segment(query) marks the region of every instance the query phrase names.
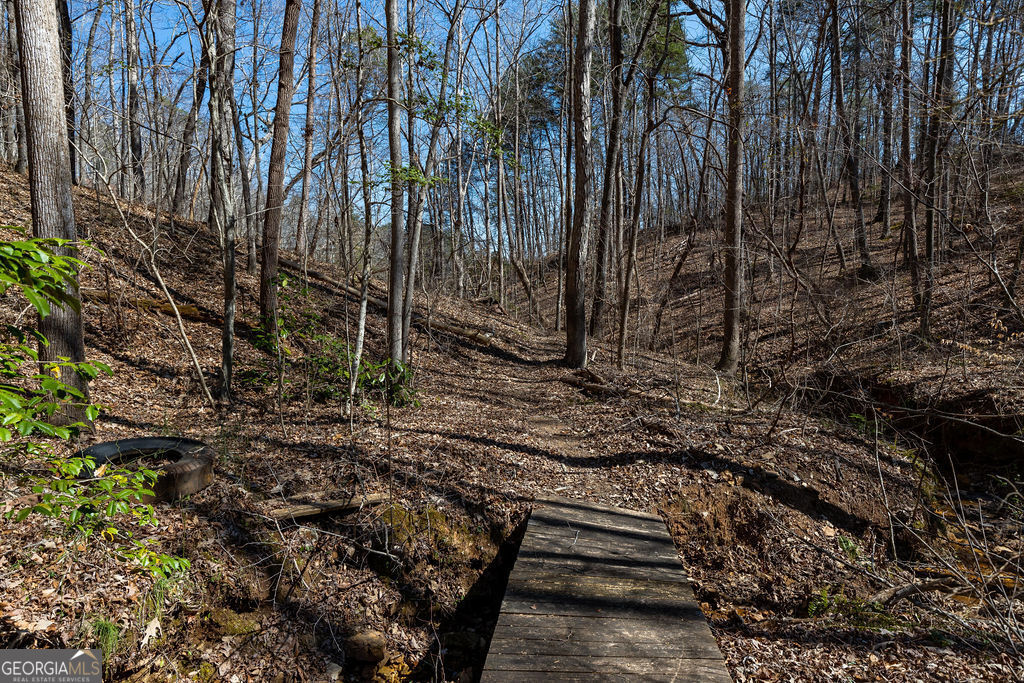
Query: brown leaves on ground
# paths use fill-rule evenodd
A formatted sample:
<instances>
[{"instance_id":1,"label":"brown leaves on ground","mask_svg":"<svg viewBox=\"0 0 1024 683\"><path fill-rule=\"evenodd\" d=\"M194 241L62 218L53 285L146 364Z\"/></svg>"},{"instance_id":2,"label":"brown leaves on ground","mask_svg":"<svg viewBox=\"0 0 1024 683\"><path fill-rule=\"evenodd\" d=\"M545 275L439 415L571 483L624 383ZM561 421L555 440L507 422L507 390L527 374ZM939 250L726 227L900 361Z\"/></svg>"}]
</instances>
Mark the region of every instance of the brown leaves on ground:
<instances>
[{"instance_id":1,"label":"brown leaves on ground","mask_svg":"<svg viewBox=\"0 0 1024 683\"><path fill-rule=\"evenodd\" d=\"M145 434L178 433L210 442L219 454L215 484L179 506L159 506L160 527L150 532L165 552L185 555L193 564L187 578L171 583L158 582L113 559L102 542L70 547L42 520L0 526L0 634L10 647L96 644L101 623L115 626L108 673L112 679L278 681L367 676L385 680L469 677L483 662L489 630L500 603L500 570L509 564L508 542L534 496L553 493L664 514L732 672L738 680L1006 680L1016 663L905 602L894 607L883 626L850 627L852 608L807 617L810 603L824 589L836 604L851 605L882 587L865 573L891 570L876 474L881 467L895 512L915 506L915 469L905 457L884 447L880 461L861 432L773 405L749 408L744 394L706 368L643 352L626 373L614 369L611 350L599 343L592 376L576 376L560 366L563 339L542 334L496 309L431 295L424 300L431 317L495 334L487 349L441 333L415 330L413 341L417 405L390 409L373 395L347 419L338 400L314 399L315 379L297 363L283 379L284 396L278 396L272 358L254 347L257 282L240 270L236 402L222 415L206 408L170 318L136 301L161 297L103 202L78 201L79 223L105 251L83 275L83 285L111 293L84 305L89 356L110 364L115 376L93 382L93 398L107 407L90 439L105 440ZM162 271L178 303L197 309L185 326L211 384L219 364L219 279L216 239L196 223L183 223L160 240ZM354 334L355 302L327 287L312 282L306 294L295 286L284 299L289 318L344 340ZM383 493L387 503L289 525L270 516L287 501L304 502ZM375 631L384 641L384 658L369 670L345 654L349 637ZM10 190L0 221L23 222L28 200L19 179L0 171L0 183ZM379 359L385 321L373 311L368 322L368 355ZM8 499L22 494L16 473L4 472ZM316 351L295 339L296 357ZM571 378L613 389L595 393ZM970 618L968 606L942 603ZM2 301L5 316L15 302Z\"/></svg>"}]
</instances>

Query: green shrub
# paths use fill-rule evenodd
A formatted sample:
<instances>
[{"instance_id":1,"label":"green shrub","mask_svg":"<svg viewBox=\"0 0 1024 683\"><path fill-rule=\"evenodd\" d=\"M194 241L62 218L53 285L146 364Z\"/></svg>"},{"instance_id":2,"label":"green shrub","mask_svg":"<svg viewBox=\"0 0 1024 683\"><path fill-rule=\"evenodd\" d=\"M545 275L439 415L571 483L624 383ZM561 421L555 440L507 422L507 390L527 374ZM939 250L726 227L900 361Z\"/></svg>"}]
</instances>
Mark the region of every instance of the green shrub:
<instances>
[{"instance_id":1,"label":"green shrub","mask_svg":"<svg viewBox=\"0 0 1024 683\"><path fill-rule=\"evenodd\" d=\"M33 466L23 479L34 496L22 507L15 504L6 516L20 523L34 513L58 522L64 533L79 539L100 539L110 544L115 555L161 577L187 569L187 560L162 554L135 540L130 529L119 522L155 526L157 522L152 506L143 503L158 475L149 469L110 468L97 477L79 477L96 466L89 458L57 456L50 443L36 440L41 436L69 440L86 424L54 424L55 414L85 414L90 421L98 416L100 406L88 403L82 392L60 380L64 368L86 379L112 373L109 367L97 361L74 363L66 359L42 363L31 343L48 344L40 332L29 325L14 323L0 329L0 457L9 460L19 457ZM71 292L77 291L77 270L84 265L79 259L58 253L71 244L67 239L28 239L0 242L0 296L13 288L22 293L41 318L48 316L54 307L80 310L80 302Z\"/></svg>"}]
</instances>

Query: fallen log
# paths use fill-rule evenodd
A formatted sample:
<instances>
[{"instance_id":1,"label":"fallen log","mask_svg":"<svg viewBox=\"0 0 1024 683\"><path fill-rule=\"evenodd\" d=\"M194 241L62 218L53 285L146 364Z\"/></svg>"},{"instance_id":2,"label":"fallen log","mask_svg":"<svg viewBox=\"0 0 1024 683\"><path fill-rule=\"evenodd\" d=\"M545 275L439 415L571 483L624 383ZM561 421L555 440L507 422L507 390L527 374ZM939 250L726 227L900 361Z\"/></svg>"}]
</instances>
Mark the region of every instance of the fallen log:
<instances>
[{"instance_id":1,"label":"fallen log","mask_svg":"<svg viewBox=\"0 0 1024 683\"><path fill-rule=\"evenodd\" d=\"M630 393L631 390L623 390L612 385L594 382L589 382L574 376L567 376L562 378L562 382L581 389L589 393L601 396L619 396L625 393ZM641 392L636 392L633 390L631 391L638 394Z\"/></svg>"},{"instance_id":2,"label":"fallen log","mask_svg":"<svg viewBox=\"0 0 1024 683\"><path fill-rule=\"evenodd\" d=\"M98 302L113 304L123 302L141 309L150 310L157 310L169 315L174 315L173 307L166 301L159 301L154 299L142 297L124 297L99 289L90 289L84 288L80 290L80 295L83 301ZM178 306L178 312L182 317L202 322L208 321L208 317L203 315L196 306L191 304Z\"/></svg>"},{"instance_id":3,"label":"fallen log","mask_svg":"<svg viewBox=\"0 0 1024 683\"><path fill-rule=\"evenodd\" d=\"M940 579L918 582L913 582L900 586L890 587L875 594L868 599L868 603L877 603L883 606L914 595L934 591L948 592L956 587L956 581L950 577Z\"/></svg>"},{"instance_id":4,"label":"fallen log","mask_svg":"<svg viewBox=\"0 0 1024 683\"><path fill-rule=\"evenodd\" d=\"M429 330L431 329L465 338L482 346L490 346L494 336L489 333L457 325L453 325L432 320L414 311L412 318L412 322ZM306 268L305 274L341 290L354 297L359 298L362 294L360 289L334 279L322 272ZM370 305L382 310L387 311L387 302L374 296L368 295L367 300ZM280 258L279 265L302 273L302 265L288 259Z\"/></svg>"},{"instance_id":5,"label":"fallen log","mask_svg":"<svg viewBox=\"0 0 1024 683\"><path fill-rule=\"evenodd\" d=\"M298 519L325 514L353 512L367 506L379 504L388 500L388 496L384 494L372 494L344 500L328 500L309 503L304 503L277 509L269 513L270 518L278 521Z\"/></svg>"}]
</instances>

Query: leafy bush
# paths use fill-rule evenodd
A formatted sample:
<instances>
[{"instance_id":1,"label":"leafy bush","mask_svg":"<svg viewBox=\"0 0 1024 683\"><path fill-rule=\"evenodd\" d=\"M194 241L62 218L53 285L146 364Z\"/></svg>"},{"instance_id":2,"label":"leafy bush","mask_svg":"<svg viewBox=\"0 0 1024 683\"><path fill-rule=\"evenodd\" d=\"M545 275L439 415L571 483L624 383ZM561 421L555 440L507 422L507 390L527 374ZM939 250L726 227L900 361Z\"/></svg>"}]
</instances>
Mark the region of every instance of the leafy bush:
<instances>
[{"instance_id":1,"label":"leafy bush","mask_svg":"<svg viewBox=\"0 0 1024 683\"><path fill-rule=\"evenodd\" d=\"M295 287L286 274L280 273L276 282L279 292L277 339L263 328L257 330L255 346L273 357L262 360L260 367L244 369L237 374L239 382L259 389L276 383L280 369L286 396L294 396L295 380L287 378L290 370L297 370L301 373L310 396L317 401L349 399L353 361L353 351L344 339L317 331L323 326L323 317L304 304L309 295L308 287ZM377 396L397 407L416 403L411 367L401 363L393 365L387 360L373 362L363 356L357 371L355 390L357 396Z\"/></svg>"},{"instance_id":2,"label":"leafy bush","mask_svg":"<svg viewBox=\"0 0 1024 683\"><path fill-rule=\"evenodd\" d=\"M82 539L100 538L112 545L116 555L162 577L187 569L188 561L154 551L148 544L134 540L132 532L114 525L125 518L135 524L156 526L157 522L152 505L143 503L158 475L149 469L111 468L96 477L82 477L83 472L92 472L96 464L86 457L59 458L48 443L35 440L40 436L69 440L86 424L80 423L54 425L54 415L78 407L91 421L98 416L100 406L88 403L82 391L59 380L65 368L88 380L112 371L100 361L74 362L64 358L42 364L31 342L46 345L47 341L36 328L19 323L24 316L0 330L0 454L8 460L18 456L34 464L34 470L24 476L33 495L15 501L6 516L19 522L36 513L57 522L65 534ZM54 307L69 307L79 312L81 302L71 293L77 290L77 269L85 265L79 260L59 252L70 245L69 240L36 238L0 242L0 296L13 288L22 293L41 318L50 314Z\"/></svg>"},{"instance_id":3,"label":"leafy bush","mask_svg":"<svg viewBox=\"0 0 1024 683\"><path fill-rule=\"evenodd\" d=\"M351 382L351 371L354 359L352 351L345 341L336 337L321 334L312 336L313 350L304 357L303 361L314 399L320 400L348 398ZM377 362L369 361L365 356L360 359L356 377L356 395L379 396L399 407L415 402L415 390L411 387L412 372L410 367L400 363L393 369L390 362L386 360Z\"/></svg>"},{"instance_id":4,"label":"leafy bush","mask_svg":"<svg viewBox=\"0 0 1024 683\"><path fill-rule=\"evenodd\" d=\"M856 598L847 597L842 589L831 594L828 588L822 588L820 593L811 597L808 607L808 616L812 618L821 618L828 617L857 628L872 629L891 629L906 625L895 616L887 611L879 604Z\"/></svg>"}]
</instances>

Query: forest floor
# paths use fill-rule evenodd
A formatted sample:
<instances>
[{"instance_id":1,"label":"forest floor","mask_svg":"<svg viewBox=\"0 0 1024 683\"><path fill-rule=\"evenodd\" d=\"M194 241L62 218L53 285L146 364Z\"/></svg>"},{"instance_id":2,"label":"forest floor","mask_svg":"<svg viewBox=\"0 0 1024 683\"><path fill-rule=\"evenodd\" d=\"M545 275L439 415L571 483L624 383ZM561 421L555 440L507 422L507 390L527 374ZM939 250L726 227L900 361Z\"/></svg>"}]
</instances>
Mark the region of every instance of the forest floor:
<instances>
[{"instance_id":1,"label":"forest floor","mask_svg":"<svg viewBox=\"0 0 1024 683\"><path fill-rule=\"evenodd\" d=\"M572 373L560 365L564 339L517 321L498 307L425 296L429 318L492 333L489 347L418 327L413 337L414 403L391 408L371 389L350 417L344 417L335 367L355 329L355 302L326 283L294 277L281 293L287 329L285 371L278 382L276 358L256 348L256 278L240 274L237 398L230 410L219 412L205 404L172 317L141 300L164 301L109 201L81 190L76 207L80 228L103 253L90 252L82 286L105 295L85 301L88 355L111 365L115 375L93 382L93 398L105 407L88 442L148 434L179 434L208 441L219 453L215 484L177 505L158 504L159 528L137 531L192 562L187 576L160 581L115 558L104 541L60 536L54 523L33 517L0 525L0 636L7 647L104 645L110 680L167 681L473 680L481 665L531 499L552 493L662 514L714 633L736 680L1007 680L1024 675L1022 661L1010 654L982 600L936 592L880 607L868 600L879 591L916 580L889 552L889 514L912 521L921 515L919 491L930 475L914 451L857 421L832 419L784 401L761 400L745 385L721 380L703 363L683 362L672 352L637 352L624 371L615 368L610 347L597 343L590 373ZM219 276L216 239L199 223L179 222L171 236L161 227L158 264L178 304L185 307L187 333L211 386L219 363ZM351 514L327 515L288 525L272 513L293 503L373 495L374 502ZM0 169L0 223L27 225L29 201L24 179ZM368 357L381 358L385 320L374 310L368 320ZM1 476L8 501L23 493L19 469L6 462ZM140 208L132 218L141 234L153 234L153 217ZM16 315L23 307L3 300L3 315ZM1004 540L1019 555L1020 537Z\"/></svg>"}]
</instances>

